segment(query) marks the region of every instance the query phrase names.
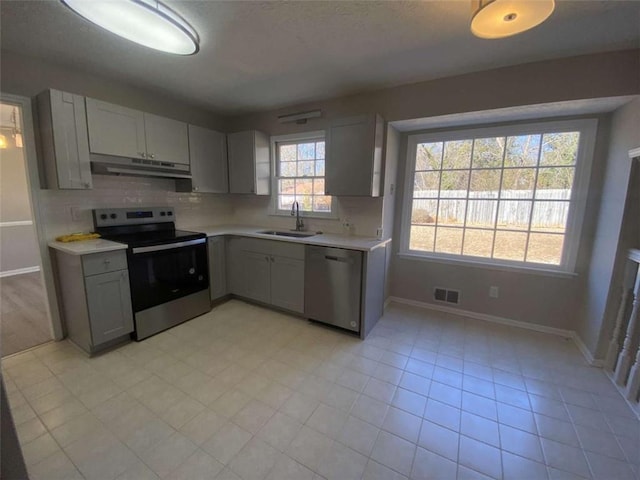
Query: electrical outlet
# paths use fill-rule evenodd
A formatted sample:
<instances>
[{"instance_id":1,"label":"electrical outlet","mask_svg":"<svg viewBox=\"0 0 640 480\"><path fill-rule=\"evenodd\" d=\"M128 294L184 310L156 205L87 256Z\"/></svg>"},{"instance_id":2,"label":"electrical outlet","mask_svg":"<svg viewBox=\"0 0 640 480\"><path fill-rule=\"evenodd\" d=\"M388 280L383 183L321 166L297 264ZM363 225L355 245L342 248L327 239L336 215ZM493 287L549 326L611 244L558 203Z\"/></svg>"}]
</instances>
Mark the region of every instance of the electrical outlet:
<instances>
[{"instance_id":1,"label":"electrical outlet","mask_svg":"<svg viewBox=\"0 0 640 480\"><path fill-rule=\"evenodd\" d=\"M499 287L497 286L491 286L489 290L489 296L492 298L498 298L499 296Z\"/></svg>"},{"instance_id":2,"label":"electrical outlet","mask_svg":"<svg viewBox=\"0 0 640 480\"><path fill-rule=\"evenodd\" d=\"M383 235L383 229L382 227L378 227L376 231L376 236L378 239L382 239Z\"/></svg>"},{"instance_id":3,"label":"electrical outlet","mask_svg":"<svg viewBox=\"0 0 640 480\"><path fill-rule=\"evenodd\" d=\"M71 218L73 222L78 222L82 220L82 209L78 207L70 207L70 212Z\"/></svg>"}]
</instances>

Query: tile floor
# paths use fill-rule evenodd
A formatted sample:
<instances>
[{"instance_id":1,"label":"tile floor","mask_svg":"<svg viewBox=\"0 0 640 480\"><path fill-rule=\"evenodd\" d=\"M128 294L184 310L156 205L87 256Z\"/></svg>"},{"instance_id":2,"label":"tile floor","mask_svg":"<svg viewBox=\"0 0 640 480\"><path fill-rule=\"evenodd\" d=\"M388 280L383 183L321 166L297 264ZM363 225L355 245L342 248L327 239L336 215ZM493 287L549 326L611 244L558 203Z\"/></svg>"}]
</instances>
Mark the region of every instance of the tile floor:
<instances>
[{"instance_id":1,"label":"tile floor","mask_svg":"<svg viewBox=\"0 0 640 480\"><path fill-rule=\"evenodd\" d=\"M10 402L29 472L33 479L172 479L367 480L504 478L509 479L638 479L640 470L640 424L601 370L587 367L571 340L393 304L365 342L305 321L233 300L196 319L140 343L133 343L90 360L66 342L49 344L2 361Z\"/></svg>"}]
</instances>

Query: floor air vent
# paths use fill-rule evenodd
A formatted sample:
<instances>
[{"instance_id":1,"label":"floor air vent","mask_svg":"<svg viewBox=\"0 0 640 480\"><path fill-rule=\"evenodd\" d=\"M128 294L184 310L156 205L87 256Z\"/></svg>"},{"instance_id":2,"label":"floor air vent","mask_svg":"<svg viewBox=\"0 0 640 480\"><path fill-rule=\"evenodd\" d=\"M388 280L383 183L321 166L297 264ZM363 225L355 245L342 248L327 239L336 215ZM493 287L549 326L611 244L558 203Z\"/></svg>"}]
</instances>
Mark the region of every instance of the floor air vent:
<instances>
[{"instance_id":1,"label":"floor air vent","mask_svg":"<svg viewBox=\"0 0 640 480\"><path fill-rule=\"evenodd\" d=\"M456 290L452 290L436 287L434 290L434 300L438 301L455 304L459 304L460 296L460 291Z\"/></svg>"}]
</instances>

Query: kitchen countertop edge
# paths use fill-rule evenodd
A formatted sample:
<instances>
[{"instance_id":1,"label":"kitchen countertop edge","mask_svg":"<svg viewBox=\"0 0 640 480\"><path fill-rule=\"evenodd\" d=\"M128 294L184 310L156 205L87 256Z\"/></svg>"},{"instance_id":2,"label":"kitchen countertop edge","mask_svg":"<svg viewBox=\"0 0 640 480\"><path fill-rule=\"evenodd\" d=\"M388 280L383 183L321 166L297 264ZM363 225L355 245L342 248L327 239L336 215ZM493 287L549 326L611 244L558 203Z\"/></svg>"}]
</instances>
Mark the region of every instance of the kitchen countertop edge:
<instances>
[{"instance_id":1,"label":"kitchen countertop edge","mask_svg":"<svg viewBox=\"0 0 640 480\"><path fill-rule=\"evenodd\" d=\"M211 226L204 226L186 227L186 229L204 233L209 237L222 236L226 235L235 236L239 236L294 243L347 249L364 251L368 252L384 246L392 240L388 239L381 240L369 237L351 236L347 236L327 233L317 234L310 237L300 238L272 235L260 233L261 230L279 230L272 227L239 226L237 225L213 225Z\"/></svg>"}]
</instances>

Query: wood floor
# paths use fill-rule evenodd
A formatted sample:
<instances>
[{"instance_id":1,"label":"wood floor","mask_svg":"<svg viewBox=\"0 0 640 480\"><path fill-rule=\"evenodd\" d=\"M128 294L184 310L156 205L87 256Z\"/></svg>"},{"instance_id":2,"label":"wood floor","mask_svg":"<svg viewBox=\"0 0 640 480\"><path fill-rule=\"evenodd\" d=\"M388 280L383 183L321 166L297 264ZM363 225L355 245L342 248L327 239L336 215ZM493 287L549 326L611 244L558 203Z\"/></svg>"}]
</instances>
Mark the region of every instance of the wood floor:
<instances>
[{"instance_id":1,"label":"wood floor","mask_svg":"<svg viewBox=\"0 0 640 480\"><path fill-rule=\"evenodd\" d=\"M2 356L10 355L46 342L52 339L50 331L43 285L39 272L0 278L0 308L1 348L0 352Z\"/></svg>"}]
</instances>

